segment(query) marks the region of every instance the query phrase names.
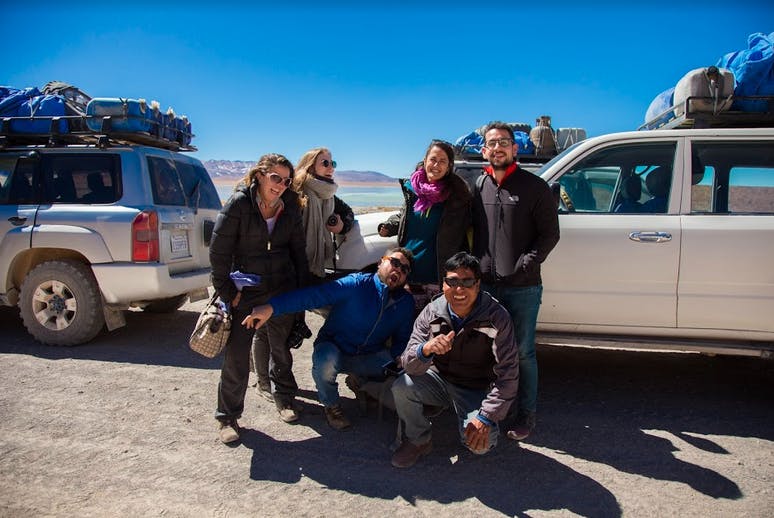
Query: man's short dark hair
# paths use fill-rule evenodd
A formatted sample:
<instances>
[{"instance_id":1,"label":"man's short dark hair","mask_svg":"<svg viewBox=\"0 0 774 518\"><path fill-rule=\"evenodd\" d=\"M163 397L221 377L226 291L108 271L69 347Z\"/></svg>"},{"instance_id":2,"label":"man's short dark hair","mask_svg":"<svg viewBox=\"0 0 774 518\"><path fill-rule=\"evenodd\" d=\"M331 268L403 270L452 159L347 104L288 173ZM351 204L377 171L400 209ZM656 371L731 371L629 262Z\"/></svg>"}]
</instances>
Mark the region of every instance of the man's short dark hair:
<instances>
[{"instance_id":1,"label":"man's short dark hair","mask_svg":"<svg viewBox=\"0 0 774 518\"><path fill-rule=\"evenodd\" d=\"M450 272L462 268L469 269L474 275L475 280L481 278L480 260L473 255L466 252L458 252L446 261L444 265L444 272Z\"/></svg>"},{"instance_id":2,"label":"man's short dark hair","mask_svg":"<svg viewBox=\"0 0 774 518\"><path fill-rule=\"evenodd\" d=\"M491 121L485 126L482 137L483 136L485 137L487 132L493 129L503 130L507 131L512 141L515 141L515 137L513 129L508 123L501 121Z\"/></svg>"},{"instance_id":3,"label":"man's short dark hair","mask_svg":"<svg viewBox=\"0 0 774 518\"><path fill-rule=\"evenodd\" d=\"M402 247L395 247L388 250L387 249L386 256L396 252L401 253L407 259L412 270L414 266L414 258L413 254L409 249Z\"/></svg>"}]
</instances>

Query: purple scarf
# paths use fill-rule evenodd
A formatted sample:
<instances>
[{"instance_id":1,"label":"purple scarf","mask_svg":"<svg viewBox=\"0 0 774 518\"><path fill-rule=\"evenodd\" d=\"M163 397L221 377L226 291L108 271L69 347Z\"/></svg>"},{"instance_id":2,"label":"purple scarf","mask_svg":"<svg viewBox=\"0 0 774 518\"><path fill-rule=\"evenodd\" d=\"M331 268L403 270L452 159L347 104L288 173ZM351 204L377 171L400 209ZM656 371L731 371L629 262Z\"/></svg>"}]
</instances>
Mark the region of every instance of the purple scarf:
<instances>
[{"instance_id":1,"label":"purple scarf","mask_svg":"<svg viewBox=\"0 0 774 518\"><path fill-rule=\"evenodd\" d=\"M441 181L433 183L429 182L425 170L421 167L412 174L410 180L411 184L417 196L417 199L413 207L415 212L423 212L431 208L433 204L445 201L449 195L446 183L442 177Z\"/></svg>"}]
</instances>

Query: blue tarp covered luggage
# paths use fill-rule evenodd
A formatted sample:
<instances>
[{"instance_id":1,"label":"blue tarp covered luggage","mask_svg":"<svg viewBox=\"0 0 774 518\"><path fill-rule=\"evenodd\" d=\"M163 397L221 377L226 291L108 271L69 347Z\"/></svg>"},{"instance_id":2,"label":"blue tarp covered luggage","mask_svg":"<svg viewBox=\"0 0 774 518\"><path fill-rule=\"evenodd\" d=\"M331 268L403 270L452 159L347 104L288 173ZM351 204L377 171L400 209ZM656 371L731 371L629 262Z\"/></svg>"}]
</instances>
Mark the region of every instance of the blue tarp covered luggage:
<instances>
[{"instance_id":1,"label":"blue tarp covered luggage","mask_svg":"<svg viewBox=\"0 0 774 518\"><path fill-rule=\"evenodd\" d=\"M464 154L481 154L481 150L484 144L484 138L476 131L474 131L457 139L455 143L456 150ZM515 142L518 146L518 154L535 154L535 149L534 144L530 139L528 134L522 131L514 131Z\"/></svg>"},{"instance_id":2,"label":"blue tarp covered luggage","mask_svg":"<svg viewBox=\"0 0 774 518\"><path fill-rule=\"evenodd\" d=\"M64 100L61 96L55 95L42 94L38 88L32 87L21 89L17 89L10 87L0 87L0 117L16 117L10 123L10 130L17 133L32 134L38 134L49 133L53 128L62 133L66 133L68 128L67 121L63 119L58 122L58 126L51 128L51 120L36 120L31 117L53 117L65 115L65 105ZM26 120L22 118L30 118Z\"/></svg>"},{"instance_id":3,"label":"blue tarp covered luggage","mask_svg":"<svg viewBox=\"0 0 774 518\"><path fill-rule=\"evenodd\" d=\"M759 96L774 95L774 32L767 35L763 33L753 33L748 38L748 48L726 54L717 61L717 66L729 69L734 73L736 84L734 91L734 96ZM731 109L745 111L765 111L768 104L764 101L746 100L736 100Z\"/></svg>"}]
</instances>

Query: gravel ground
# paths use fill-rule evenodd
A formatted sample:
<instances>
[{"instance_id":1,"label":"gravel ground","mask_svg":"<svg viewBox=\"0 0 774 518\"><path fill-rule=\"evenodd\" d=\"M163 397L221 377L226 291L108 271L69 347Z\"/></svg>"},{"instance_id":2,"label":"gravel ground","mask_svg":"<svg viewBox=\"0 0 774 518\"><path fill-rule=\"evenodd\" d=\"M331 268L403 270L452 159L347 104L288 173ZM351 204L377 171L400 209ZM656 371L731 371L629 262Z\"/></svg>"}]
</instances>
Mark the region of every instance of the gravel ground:
<instances>
[{"instance_id":1,"label":"gravel ground","mask_svg":"<svg viewBox=\"0 0 774 518\"><path fill-rule=\"evenodd\" d=\"M356 424L349 432L335 432L328 427L316 398L310 372L311 341L297 351L295 369L301 389L302 418L297 425L282 424L270 403L248 391L242 442L233 448L219 444L213 415L220 360L206 360L187 350L187 337L204 302L197 302L170 316L128 312L128 326L83 346L68 348L43 347L28 337L15 310L0 307L0 517L95 516L449 516L773 516L774 501L774 361L677 354L538 348L541 371L538 428L524 444L503 440L494 452L479 459L466 453L457 441L452 415L444 414L435 421L434 451L409 470L395 470L389 462L396 418L389 410L379 422L375 408L361 416L352 394L341 383L345 409ZM316 331L322 320L310 313L307 320Z\"/></svg>"}]
</instances>

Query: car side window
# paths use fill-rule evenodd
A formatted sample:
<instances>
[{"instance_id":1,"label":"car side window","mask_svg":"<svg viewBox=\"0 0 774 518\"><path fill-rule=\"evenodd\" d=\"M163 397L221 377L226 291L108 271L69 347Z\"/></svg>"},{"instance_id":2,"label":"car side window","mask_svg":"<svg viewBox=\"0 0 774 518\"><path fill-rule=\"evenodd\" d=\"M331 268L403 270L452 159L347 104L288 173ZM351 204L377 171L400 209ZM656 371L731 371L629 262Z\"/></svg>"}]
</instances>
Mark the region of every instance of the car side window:
<instances>
[{"instance_id":1,"label":"car side window","mask_svg":"<svg viewBox=\"0 0 774 518\"><path fill-rule=\"evenodd\" d=\"M2 190L0 190L0 204L13 205L36 203L35 190L35 175L37 160L21 159L21 156L5 155L0 163L0 182L2 182Z\"/></svg>"},{"instance_id":2,"label":"car side window","mask_svg":"<svg viewBox=\"0 0 774 518\"><path fill-rule=\"evenodd\" d=\"M671 186L672 169L676 146L674 142L617 146L596 151L582 160L561 176L559 183L561 187L560 196L560 209L569 212L596 213L662 213L666 212Z\"/></svg>"},{"instance_id":3,"label":"car side window","mask_svg":"<svg viewBox=\"0 0 774 518\"><path fill-rule=\"evenodd\" d=\"M774 147L770 142L728 143L710 143L694 142L692 150L692 169L691 212L696 214L707 213L752 214L774 214Z\"/></svg>"},{"instance_id":4,"label":"car side window","mask_svg":"<svg viewBox=\"0 0 774 518\"><path fill-rule=\"evenodd\" d=\"M12 177L18 158L17 156L9 155L2 155L0 158L0 204L8 204L10 195Z\"/></svg>"},{"instance_id":5,"label":"car side window","mask_svg":"<svg viewBox=\"0 0 774 518\"><path fill-rule=\"evenodd\" d=\"M43 203L73 204L78 203L113 203L120 199L122 195L120 176L120 158L114 154L65 154L47 153L42 157Z\"/></svg>"}]
</instances>

